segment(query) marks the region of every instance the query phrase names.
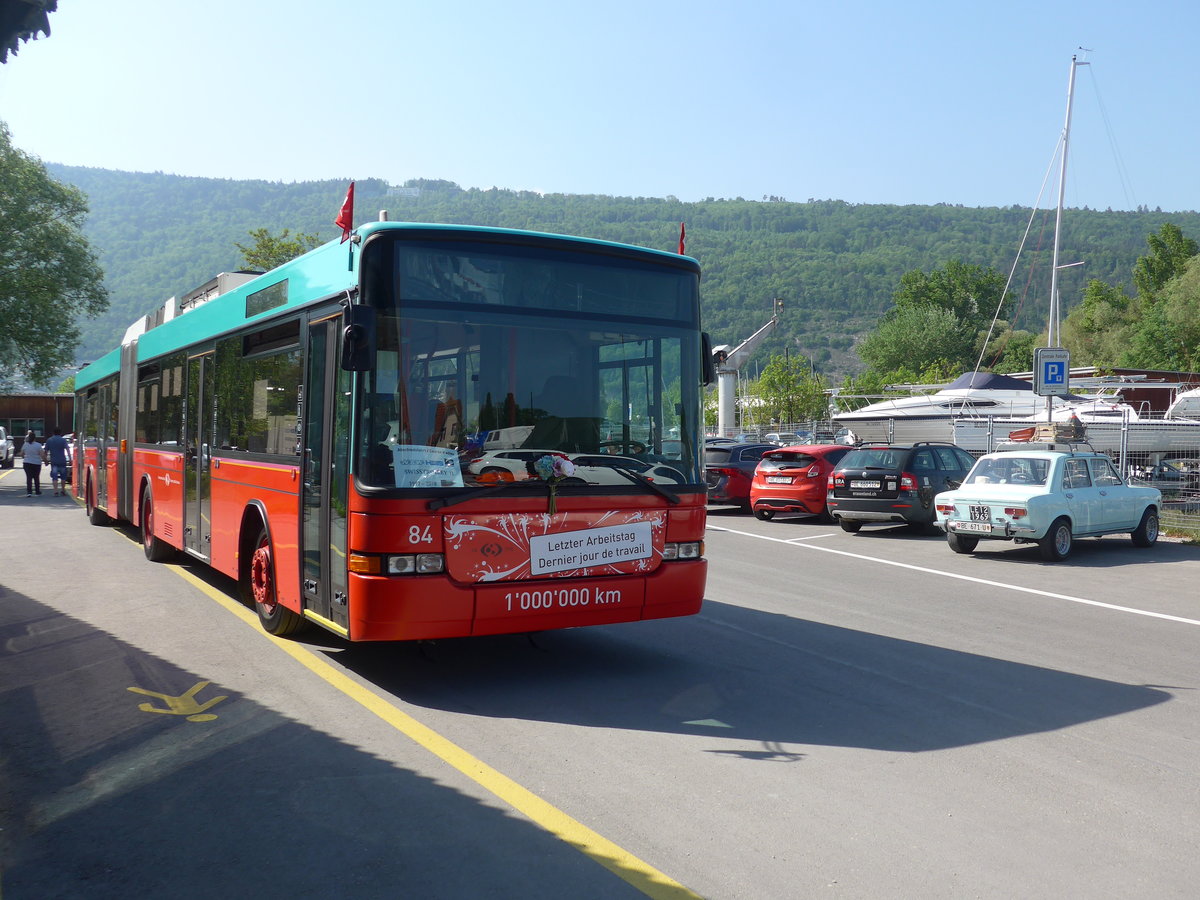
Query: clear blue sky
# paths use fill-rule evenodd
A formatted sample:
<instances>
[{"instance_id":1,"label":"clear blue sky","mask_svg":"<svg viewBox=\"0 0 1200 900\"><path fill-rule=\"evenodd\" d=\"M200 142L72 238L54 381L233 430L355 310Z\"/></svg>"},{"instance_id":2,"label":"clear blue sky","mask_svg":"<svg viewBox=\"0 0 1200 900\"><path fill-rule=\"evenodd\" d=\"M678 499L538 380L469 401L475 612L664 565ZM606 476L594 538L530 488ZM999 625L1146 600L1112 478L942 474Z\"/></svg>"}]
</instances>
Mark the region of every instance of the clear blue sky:
<instances>
[{"instance_id":1,"label":"clear blue sky","mask_svg":"<svg viewBox=\"0 0 1200 900\"><path fill-rule=\"evenodd\" d=\"M860 203L1030 205L1036 201L1063 124L1071 55L1087 46L1077 85L1066 198L1070 207L1200 209L1200 174L1197 170L1200 3L1188 0L1147 3L1022 0L1005 4L883 2L609 0L605 3L366 0L346 4L298 0L59 0L50 37L26 44L0 68L0 119L9 124L15 146L47 162L125 170L269 181L440 178L470 187L655 197L837 199ZM1041 205L1054 205L1053 184Z\"/></svg>"}]
</instances>

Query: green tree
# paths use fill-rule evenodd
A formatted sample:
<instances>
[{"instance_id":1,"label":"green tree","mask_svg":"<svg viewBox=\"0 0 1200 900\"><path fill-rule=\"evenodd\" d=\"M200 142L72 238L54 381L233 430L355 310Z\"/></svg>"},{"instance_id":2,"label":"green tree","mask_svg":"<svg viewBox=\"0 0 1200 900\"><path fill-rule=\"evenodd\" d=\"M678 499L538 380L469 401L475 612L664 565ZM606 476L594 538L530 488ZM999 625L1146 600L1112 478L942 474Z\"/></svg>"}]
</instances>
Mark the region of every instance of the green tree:
<instances>
[{"instance_id":1,"label":"green tree","mask_svg":"<svg viewBox=\"0 0 1200 900\"><path fill-rule=\"evenodd\" d=\"M1128 343L1133 322L1136 318L1137 304L1119 287L1115 288L1099 280L1092 280L1087 285L1082 302L1071 310L1063 322L1063 345L1071 351L1073 365L1115 366Z\"/></svg>"},{"instance_id":2,"label":"green tree","mask_svg":"<svg viewBox=\"0 0 1200 900\"><path fill-rule=\"evenodd\" d=\"M932 367L954 370L958 373L975 368L977 353L977 331L967 325L951 310L932 305L914 305L896 308L859 344L858 353L869 368L882 373L905 369L918 371Z\"/></svg>"},{"instance_id":3,"label":"green tree","mask_svg":"<svg viewBox=\"0 0 1200 900\"><path fill-rule=\"evenodd\" d=\"M901 278L900 285L893 297L897 310L929 306L951 312L968 328L974 330L985 329L994 317L1003 313L1000 303L1004 290L1005 278L993 269L964 263L952 258L944 267L934 269L928 273L918 270L906 272Z\"/></svg>"},{"instance_id":4,"label":"green tree","mask_svg":"<svg viewBox=\"0 0 1200 900\"><path fill-rule=\"evenodd\" d=\"M991 361L987 367L993 371L1005 373L1033 371L1034 351L1039 342L1038 336L1028 331L1008 329L991 344L985 357Z\"/></svg>"},{"instance_id":5,"label":"green tree","mask_svg":"<svg viewBox=\"0 0 1200 900\"><path fill-rule=\"evenodd\" d=\"M108 308L108 298L99 264L82 231L88 207L83 192L52 179L41 162L13 147L8 127L0 121L0 371L14 373L37 386L46 386L62 368L74 363L80 330L75 321L82 315L94 317Z\"/></svg>"},{"instance_id":6,"label":"green tree","mask_svg":"<svg viewBox=\"0 0 1200 900\"><path fill-rule=\"evenodd\" d=\"M808 360L801 356L773 355L753 386L753 393L763 404L762 413L771 419L790 424L795 422L826 418L827 401L825 393L827 386L824 377L813 373Z\"/></svg>"},{"instance_id":7,"label":"green tree","mask_svg":"<svg viewBox=\"0 0 1200 900\"><path fill-rule=\"evenodd\" d=\"M1184 371L1197 371L1200 367L1200 256L1194 256L1186 263L1182 272L1162 285L1154 303L1145 305L1138 320L1129 330L1131 334L1126 351L1118 358L1122 364L1139 367Z\"/></svg>"},{"instance_id":8,"label":"green tree","mask_svg":"<svg viewBox=\"0 0 1200 900\"><path fill-rule=\"evenodd\" d=\"M1188 261L1200 251L1196 241L1183 236L1182 230L1175 224L1169 222L1163 224L1158 234L1152 234L1146 239L1152 253L1138 259L1133 272L1134 284L1139 298L1151 299L1156 296L1160 288L1186 268Z\"/></svg>"},{"instance_id":9,"label":"green tree","mask_svg":"<svg viewBox=\"0 0 1200 900\"><path fill-rule=\"evenodd\" d=\"M240 243L235 244L242 255L245 268L255 271L268 271L299 256L321 244L320 236L298 232L293 238L286 227L278 236L271 235L265 227L249 231L249 235L255 242L253 246L246 246Z\"/></svg>"},{"instance_id":10,"label":"green tree","mask_svg":"<svg viewBox=\"0 0 1200 900\"><path fill-rule=\"evenodd\" d=\"M944 267L930 271L910 270L903 275L893 297L895 305L859 345L858 354L869 368L882 374L899 371L948 370L957 374L976 367L986 334L994 316L1001 313L1005 279L995 270L951 259Z\"/></svg>"}]
</instances>

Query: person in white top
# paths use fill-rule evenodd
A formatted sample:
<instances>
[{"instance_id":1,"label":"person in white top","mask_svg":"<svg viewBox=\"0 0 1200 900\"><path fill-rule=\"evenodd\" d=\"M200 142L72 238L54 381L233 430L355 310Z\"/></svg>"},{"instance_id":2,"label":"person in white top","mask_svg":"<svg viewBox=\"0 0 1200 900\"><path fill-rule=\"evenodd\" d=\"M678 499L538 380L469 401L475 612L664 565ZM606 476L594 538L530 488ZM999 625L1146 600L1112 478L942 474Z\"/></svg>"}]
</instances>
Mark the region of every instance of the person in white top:
<instances>
[{"instance_id":1,"label":"person in white top","mask_svg":"<svg viewBox=\"0 0 1200 900\"><path fill-rule=\"evenodd\" d=\"M27 490L26 498L31 497L35 494L40 495L41 491L40 482L42 465L46 460L46 452L42 443L37 440L34 434L31 430L26 436L22 448L22 457L26 476Z\"/></svg>"}]
</instances>

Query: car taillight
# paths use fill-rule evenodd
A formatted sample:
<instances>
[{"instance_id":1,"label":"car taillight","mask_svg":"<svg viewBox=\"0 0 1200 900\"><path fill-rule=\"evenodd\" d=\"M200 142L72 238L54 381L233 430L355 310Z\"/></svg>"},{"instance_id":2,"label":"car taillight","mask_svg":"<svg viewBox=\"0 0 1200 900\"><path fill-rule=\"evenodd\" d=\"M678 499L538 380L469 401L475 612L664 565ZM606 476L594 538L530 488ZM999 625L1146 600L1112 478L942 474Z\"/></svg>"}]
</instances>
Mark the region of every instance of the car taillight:
<instances>
[{"instance_id":1,"label":"car taillight","mask_svg":"<svg viewBox=\"0 0 1200 900\"><path fill-rule=\"evenodd\" d=\"M918 483L915 475L907 472L903 472L900 478L900 489L903 490L914 491L918 489Z\"/></svg>"},{"instance_id":2,"label":"car taillight","mask_svg":"<svg viewBox=\"0 0 1200 900\"><path fill-rule=\"evenodd\" d=\"M808 469L806 475L810 478L818 477L820 474L820 468L818 464L814 464Z\"/></svg>"},{"instance_id":3,"label":"car taillight","mask_svg":"<svg viewBox=\"0 0 1200 900\"><path fill-rule=\"evenodd\" d=\"M1016 507L1006 507L1003 512L1014 520L1026 517L1028 514L1026 508Z\"/></svg>"},{"instance_id":4,"label":"car taillight","mask_svg":"<svg viewBox=\"0 0 1200 900\"><path fill-rule=\"evenodd\" d=\"M936 508L937 512L949 517L954 512L955 506L951 503L937 503Z\"/></svg>"},{"instance_id":5,"label":"car taillight","mask_svg":"<svg viewBox=\"0 0 1200 900\"><path fill-rule=\"evenodd\" d=\"M726 477L733 477L741 474L739 470L735 468L723 467L719 467L715 469L717 473Z\"/></svg>"},{"instance_id":6,"label":"car taillight","mask_svg":"<svg viewBox=\"0 0 1200 900\"><path fill-rule=\"evenodd\" d=\"M830 473L827 486L830 491L840 486L844 486L844 477L836 473Z\"/></svg>"}]
</instances>

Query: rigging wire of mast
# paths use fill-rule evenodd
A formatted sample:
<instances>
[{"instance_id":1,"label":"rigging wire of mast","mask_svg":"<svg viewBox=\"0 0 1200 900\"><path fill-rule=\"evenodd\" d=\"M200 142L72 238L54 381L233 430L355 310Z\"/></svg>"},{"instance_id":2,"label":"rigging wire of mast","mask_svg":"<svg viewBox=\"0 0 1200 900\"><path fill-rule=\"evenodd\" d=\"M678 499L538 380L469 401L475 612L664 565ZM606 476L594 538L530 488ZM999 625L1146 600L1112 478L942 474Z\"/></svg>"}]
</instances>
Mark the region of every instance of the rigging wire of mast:
<instances>
[{"instance_id":1,"label":"rigging wire of mast","mask_svg":"<svg viewBox=\"0 0 1200 900\"><path fill-rule=\"evenodd\" d=\"M1131 210L1136 207L1136 193L1133 188L1127 167L1124 162L1111 120L1108 113L1096 76L1089 65L1089 72L1092 82L1096 100L1104 127L1105 132L1113 158L1117 176L1127 205Z\"/></svg>"},{"instance_id":2,"label":"rigging wire of mast","mask_svg":"<svg viewBox=\"0 0 1200 900\"><path fill-rule=\"evenodd\" d=\"M1041 187L1032 208L1031 213L1011 268L984 341L974 371L977 373L982 365L983 358L999 317L1004 302L1015 275L1016 269L1032 228L1033 223L1040 207L1062 145L1064 135L1060 134L1045 173Z\"/></svg>"}]
</instances>

